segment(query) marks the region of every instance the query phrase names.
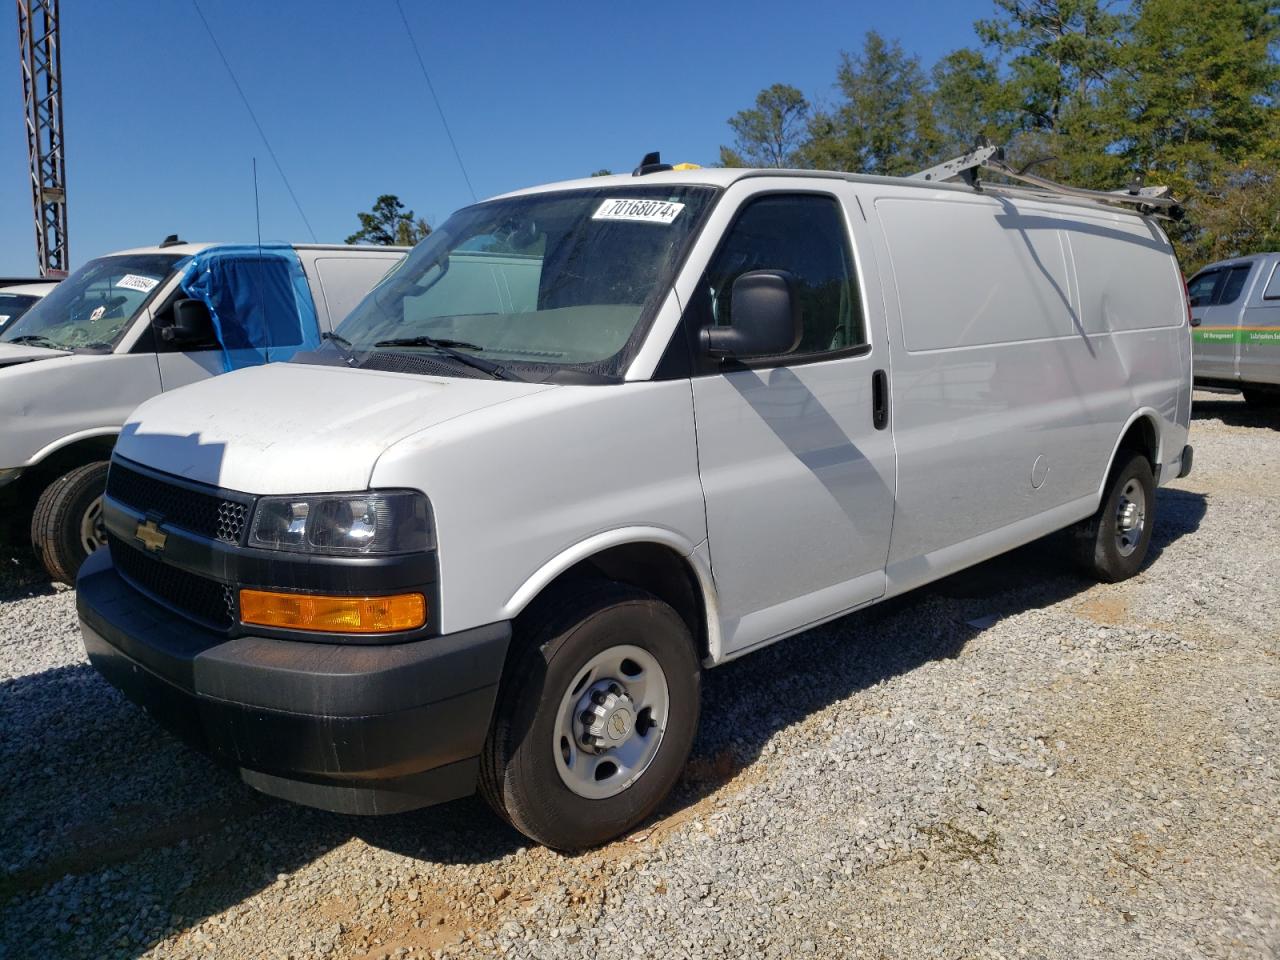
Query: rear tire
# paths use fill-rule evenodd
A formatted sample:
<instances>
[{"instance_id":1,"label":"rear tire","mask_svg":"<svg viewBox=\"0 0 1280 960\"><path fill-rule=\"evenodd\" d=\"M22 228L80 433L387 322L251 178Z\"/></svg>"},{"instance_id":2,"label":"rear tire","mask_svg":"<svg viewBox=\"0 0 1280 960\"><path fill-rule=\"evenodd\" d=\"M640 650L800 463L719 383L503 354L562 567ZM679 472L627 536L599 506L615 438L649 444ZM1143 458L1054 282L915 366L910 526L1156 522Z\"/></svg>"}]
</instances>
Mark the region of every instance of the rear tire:
<instances>
[{"instance_id":1,"label":"rear tire","mask_svg":"<svg viewBox=\"0 0 1280 960\"><path fill-rule=\"evenodd\" d=\"M72 585L80 567L91 551L105 542L101 516L108 461L97 461L74 469L53 481L38 498L31 520L31 540L34 553L52 579Z\"/></svg>"},{"instance_id":2,"label":"rear tire","mask_svg":"<svg viewBox=\"0 0 1280 960\"><path fill-rule=\"evenodd\" d=\"M1148 551L1155 519L1155 483L1150 463L1144 454L1131 453L1113 472L1099 509L1092 517L1078 525L1073 531L1077 562L1085 571L1103 582L1116 582L1127 579L1138 572Z\"/></svg>"},{"instance_id":3,"label":"rear tire","mask_svg":"<svg viewBox=\"0 0 1280 960\"><path fill-rule=\"evenodd\" d=\"M496 812L532 840L558 850L575 850L598 845L621 835L646 819L674 786L690 754L699 716L700 667L688 626L671 607L642 590L608 581L580 581L547 597L518 622L516 639L499 693L495 718L481 758L480 793Z\"/></svg>"}]
</instances>

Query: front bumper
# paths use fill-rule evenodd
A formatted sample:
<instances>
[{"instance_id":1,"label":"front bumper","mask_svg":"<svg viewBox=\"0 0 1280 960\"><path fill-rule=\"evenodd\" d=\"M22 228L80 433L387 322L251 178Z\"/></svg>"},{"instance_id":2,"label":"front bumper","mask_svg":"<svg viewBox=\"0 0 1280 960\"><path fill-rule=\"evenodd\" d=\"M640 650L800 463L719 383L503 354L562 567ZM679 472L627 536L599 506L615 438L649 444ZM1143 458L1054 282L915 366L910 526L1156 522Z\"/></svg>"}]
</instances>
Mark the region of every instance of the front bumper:
<instances>
[{"instance_id":1,"label":"front bumper","mask_svg":"<svg viewBox=\"0 0 1280 960\"><path fill-rule=\"evenodd\" d=\"M480 752L487 732L511 632L510 623L502 622L454 634L390 645L316 643L256 636L233 637L205 629L151 601L123 581L104 548L87 559L77 581L77 606L86 650L93 666L109 681L187 743L240 770L246 782L267 793L337 812L370 814L397 812L468 795L474 791Z\"/></svg>"}]
</instances>

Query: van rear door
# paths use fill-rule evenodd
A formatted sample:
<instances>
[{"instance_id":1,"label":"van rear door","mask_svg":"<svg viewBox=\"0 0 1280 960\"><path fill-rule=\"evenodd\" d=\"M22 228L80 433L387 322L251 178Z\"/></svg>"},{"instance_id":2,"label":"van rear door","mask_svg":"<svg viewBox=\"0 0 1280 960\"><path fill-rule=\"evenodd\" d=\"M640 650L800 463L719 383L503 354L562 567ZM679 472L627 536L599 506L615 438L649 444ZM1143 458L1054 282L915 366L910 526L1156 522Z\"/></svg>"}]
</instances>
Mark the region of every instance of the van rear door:
<instances>
[{"instance_id":1,"label":"van rear door","mask_svg":"<svg viewBox=\"0 0 1280 960\"><path fill-rule=\"evenodd\" d=\"M685 320L696 327L731 323L731 289L738 276L752 270L783 270L794 277L805 331L797 348L787 355L747 361L702 359L692 379L701 480L705 493L709 549L718 592L725 653L731 653L832 616L885 593L884 571L894 510L895 457L889 424L873 422L875 392L888 390L887 354L879 288L872 269L860 276L848 229L866 230L851 194L852 216L837 194L848 186L832 184L831 192L801 192L786 180L769 191L763 180L740 186L743 199L691 298ZM868 291L862 281L869 273L874 287Z\"/></svg>"}]
</instances>

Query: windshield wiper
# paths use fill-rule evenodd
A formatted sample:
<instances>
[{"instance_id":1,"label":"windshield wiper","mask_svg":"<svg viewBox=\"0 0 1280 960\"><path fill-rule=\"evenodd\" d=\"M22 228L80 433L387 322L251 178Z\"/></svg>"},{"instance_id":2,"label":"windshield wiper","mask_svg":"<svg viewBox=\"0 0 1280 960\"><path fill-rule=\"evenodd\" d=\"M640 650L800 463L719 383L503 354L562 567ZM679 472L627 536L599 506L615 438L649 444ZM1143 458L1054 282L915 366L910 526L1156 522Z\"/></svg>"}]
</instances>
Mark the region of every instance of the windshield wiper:
<instances>
[{"instance_id":1,"label":"windshield wiper","mask_svg":"<svg viewBox=\"0 0 1280 960\"><path fill-rule=\"evenodd\" d=\"M15 343L30 343L36 345L43 345L53 349L61 350L65 350L66 348L44 336L33 334L26 334L13 337L2 342Z\"/></svg>"},{"instance_id":2,"label":"windshield wiper","mask_svg":"<svg viewBox=\"0 0 1280 960\"><path fill-rule=\"evenodd\" d=\"M412 336L414 337L395 338L377 341L373 346L378 347L407 346L423 346L439 348L463 348L482 351L483 347L466 341L444 338L435 338L428 336Z\"/></svg>"},{"instance_id":3,"label":"windshield wiper","mask_svg":"<svg viewBox=\"0 0 1280 960\"><path fill-rule=\"evenodd\" d=\"M483 351L483 347L468 342L444 338L435 338L427 336L413 336L415 337L395 338L375 342L375 348L406 346L422 346L434 349L452 358L465 365L481 371L498 380L512 379L511 373L499 364L463 353L459 348Z\"/></svg>"},{"instance_id":4,"label":"windshield wiper","mask_svg":"<svg viewBox=\"0 0 1280 960\"><path fill-rule=\"evenodd\" d=\"M348 339L341 335L330 331L325 331L320 334L321 341L329 341L334 343L343 355L348 364L352 364L357 360L352 350L352 344Z\"/></svg>"}]
</instances>

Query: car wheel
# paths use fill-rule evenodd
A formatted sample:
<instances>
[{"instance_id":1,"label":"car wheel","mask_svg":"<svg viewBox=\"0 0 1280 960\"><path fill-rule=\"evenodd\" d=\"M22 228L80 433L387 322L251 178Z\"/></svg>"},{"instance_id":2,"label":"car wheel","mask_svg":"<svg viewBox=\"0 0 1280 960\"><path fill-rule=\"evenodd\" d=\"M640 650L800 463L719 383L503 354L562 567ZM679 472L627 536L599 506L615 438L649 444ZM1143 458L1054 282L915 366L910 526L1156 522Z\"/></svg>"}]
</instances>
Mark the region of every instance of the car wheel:
<instances>
[{"instance_id":1,"label":"car wheel","mask_svg":"<svg viewBox=\"0 0 1280 960\"><path fill-rule=\"evenodd\" d=\"M670 606L641 590L608 581L581 581L547 599L518 622L514 648L499 694L495 718L481 760L481 793L496 811L532 840L561 851L595 846L623 834L647 818L674 786L691 750L699 713L700 667L688 626Z\"/></svg>"},{"instance_id":2,"label":"car wheel","mask_svg":"<svg viewBox=\"0 0 1280 960\"><path fill-rule=\"evenodd\" d=\"M1078 560L1086 571L1104 582L1118 582L1136 574L1144 561L1151 539L1155 515L1155 485L1150 463L1144 455L1134 452L1113 473L1101 505L1093 516L1076 527L1074 532Z\"/></svg>"},{"instance_id":3,"label":"car wheel","mask_svg":"<svg viewBox=\"0 0 1280 960\"><path fill-rule=\"evenodd\" d=\"M108 468L108 461L97 461L77 468L54 480L38 498L32 517L31 538L34 552L45 569L53 579L73 585L77 572L88 555L106 543L102 519L102 504Z\"/></svg>"}]
</instances>

